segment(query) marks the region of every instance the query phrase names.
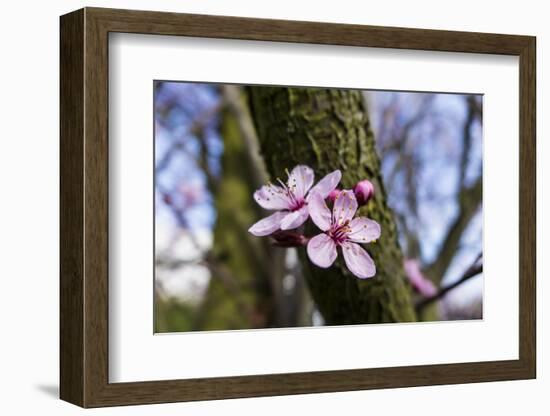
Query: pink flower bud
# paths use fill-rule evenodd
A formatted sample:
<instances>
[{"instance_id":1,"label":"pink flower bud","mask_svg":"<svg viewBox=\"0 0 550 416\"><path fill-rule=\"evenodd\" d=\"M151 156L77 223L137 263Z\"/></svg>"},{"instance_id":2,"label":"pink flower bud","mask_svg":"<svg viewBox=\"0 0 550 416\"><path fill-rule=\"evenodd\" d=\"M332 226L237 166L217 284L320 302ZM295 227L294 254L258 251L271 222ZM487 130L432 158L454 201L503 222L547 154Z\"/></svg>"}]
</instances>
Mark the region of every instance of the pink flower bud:
<instances>
[{"instance_id":1,"label":"pink flower bud","mask_svg":"<svg viewBox=\"0 0 550 416\"><path fill-rule=\"evenodd\" d=\"M285 230L279 230L275 232L270 236L275 240L275 245L282 247L296 247L305 246L309 240L309 239L302 234L295 231Z\"/></svg>"},{"instance_id":2,"label":"pink flower bud","mask_svg":"<svg viewBox=\"0 0 550 416\"><path fill-rule=\"evenodd\" d=\"M334 202L338 196L341 192L341 190L335 188L329 193L328 198L331 202Z\"/></svg>"},{"instance_id":3,"label":"pink flower bud","mask_svg":"<svg viewBox=\"0 0 550 416\"><path fill-rule=\"evenodd\" d=\"M356 184L353 190L359 205L364 205L373 197L374 193L374 185L368 180L362 180Z\"/></svg>"}]
</instances>

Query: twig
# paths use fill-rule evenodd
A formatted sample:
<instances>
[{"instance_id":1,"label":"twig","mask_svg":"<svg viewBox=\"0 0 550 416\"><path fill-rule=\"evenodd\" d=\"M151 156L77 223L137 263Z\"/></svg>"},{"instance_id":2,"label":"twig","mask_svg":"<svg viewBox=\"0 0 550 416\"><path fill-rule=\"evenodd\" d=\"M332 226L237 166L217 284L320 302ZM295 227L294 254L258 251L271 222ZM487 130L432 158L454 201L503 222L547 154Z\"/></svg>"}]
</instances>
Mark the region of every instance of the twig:
<instances>
[{"instance_id":1,"label":"twig","mask_svg":"<svg viewBox=\"0 0 550 416\"><path fill-rule=\"evenodd\" d=\"M164 170L170 163L174 153L177 150L183 150L188 156L193 157L187 150L185 147L185 140L191 135L196 135L201 132L215 115L220 111L222 104L219 103L207 109L206 109L193 120L190 125L185 131L180 133L167 150L165 151L163 156L155 166L155 173L157 174Z\"/></svg>"},{"instance_id":2,"label":"twig","mask_svg":"<svg viewBox=\"0 0 550 416\"><path fill-rule=\"evenodd\" d=\"M465 231L473 218L479 210L481 206L483 178L480 176L472 186L468 188L464 188L460 191L458 196L459 210L458 214L451 223L443 239L440 247L438 253L435 258L436 260L426 267L426 274L433 278L442 278L452 261Z\"/></svg>"},{"instance_id":3,"label":"twig","mask_svg":"<svg viewBox=\"0 0 550 416\"><path fill-rule=\"evenodd\" d=\"M460 285L471 278L476 276L483 272L483 264L478 262L482 259L480 254L474 262L466 271L460 279L449 285L442 288L434 295L430 297L426 298L422 300L416 304L416 308L417 312L421 311L425 307L433 302L438 300L445 296L448 292Z\"/></svg>"},{"instance_id":4,"label":"twig","mask_svg":"<svg viewBox=\"0 0 550 416\"><path fill-rule=\"evenodd\" d=\"M472 146L473 136L471 131L472 127L478 116L476 109L476 103L475 96L470 95L466 97L467 115L466 119L463 125L463 131L462 133L463 137L462 152L460 158L458 186L459 190L465 188L465 182L466 172L469 165L470 155L470 151Z\"/></svg>"}]
</instances>

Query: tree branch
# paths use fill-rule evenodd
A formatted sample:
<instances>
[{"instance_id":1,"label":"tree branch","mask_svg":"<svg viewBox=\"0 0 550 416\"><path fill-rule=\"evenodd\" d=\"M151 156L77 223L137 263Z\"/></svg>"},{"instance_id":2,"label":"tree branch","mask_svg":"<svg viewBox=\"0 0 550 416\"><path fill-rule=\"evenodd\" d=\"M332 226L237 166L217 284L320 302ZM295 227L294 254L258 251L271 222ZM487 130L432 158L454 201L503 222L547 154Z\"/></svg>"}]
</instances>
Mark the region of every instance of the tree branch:
<instances>
[{"instance_id":1,"label":"tree branch","mask_svg":"<svg viewBox=\"0 0 550 416\"><path fill-rule=\"evenodd\" d=\"M483 272L483 264L479 262L481 258L481 254L472 265L465 272L462 277L453 283L440 289L436 294L430 297L424 299L417 303L415 307L418 313L419 312L428 305L442 298L450 291L463 283L471 278L476 276Z\"/></svg>"},{"instance_id":2,"label":"tree branch","mask_svg":"<svg viewBox=\"0 0 550 416\"><path fill-rule=\"evenodd\" d=\"M222 90L223 94L224 102L228 109L236 120L240 134L245 143L246 153L253 174L252 183L257 190L267 182L269 178L263 161L260 154L259 142L253 122L246 102L243 98L243 94L240 87L232 85L224 85Z\"/></svg>"},{"instance_id":3,"label":"tree branch","mask_svg":"<svg viewBox=\"0 0 550 416\"><path fill-rule=\"evenodd\" d=\"M466 97L467 115L463 127L463 141L459 172L458 185L459 189L463 187L467 169L469 164L471 143L473 139L471 130L474 123L480 114L478 111L475 96L471 95Z\"/></svg>"},{"instance_id":4,"label":"tree branch","mask_svg":"<svg viewBox=\"0 0 550 416\"><path fill-rule=\"evenodd\" d=\"M480 176L474 185L468 188L463 188L459 195L459 213L450 226L445 237L434 262L426 268L426 274L436 283L440 282L452 261L460 244L463 233L480 207L482 195L482 177Z\"/></svg>"}]
</instances>

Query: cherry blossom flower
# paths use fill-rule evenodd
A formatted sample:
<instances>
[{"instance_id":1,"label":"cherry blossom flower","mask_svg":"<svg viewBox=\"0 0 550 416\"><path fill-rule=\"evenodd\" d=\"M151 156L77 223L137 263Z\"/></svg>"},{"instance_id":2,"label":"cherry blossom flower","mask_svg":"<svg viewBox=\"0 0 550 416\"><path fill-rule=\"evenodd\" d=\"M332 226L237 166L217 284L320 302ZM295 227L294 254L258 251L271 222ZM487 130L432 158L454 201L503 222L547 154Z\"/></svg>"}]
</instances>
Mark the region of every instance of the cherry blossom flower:
<instances>
[{"instance_id":1,"label":"cherry blossom flower","mask_svg":"<svg viewBox=\"0 0 550 416\"><path fill-rule=\"evenodd\" d=\"M307 246L307 252L310 259L314 264L322 268L328 268L333 264L337 256L337 248L340 247L347 267L357 277L363 279L373 277L376 273L376 268L374 262L370 256L359 244L372 242L380 237L381 229L378 223L365 217L358 217L354 218L358 205L354 192L344 189L335 200L332 212L327 207L324 196L312 192L309 202L309 211L312 221L324 232L311 238Z\"/></svg>"},{"instance_id":2,"label":"cherry blossom flower","mask_svg":"<svg viewBox=\"0 0 550 416\"><path fill-rule=\"evenodd\" d=\"M424 276L421 270L420 263L417 259L406 259L404 262L404 267L406 275L409 281L415 290L422 295L426 297L430 297L435 295L437 293L437 289L431 280L430 280Z\"/></svg>"},{"instance_id":3,"label":"cherry blossom flower","mask_svg":"<svg viewBox=\"0 0 550 416\"><path fill-rule=\"evenodd\" d=\"M269 235L278 230L288 230L300 227L309 217L308 201L310 196L314 193L326 198L331 191L335 189L341 178L341 172L336 170L328 174L313 187L314 173L310 167L303 165L297 165L288 175L288 179L286 183L278 179L279 185L270 184L263 186L254 193L254 198L261 207L268 210L276 210L275 213L255 223L248 231L255 236L264 236Z\"/></svg>"}]
</instances>

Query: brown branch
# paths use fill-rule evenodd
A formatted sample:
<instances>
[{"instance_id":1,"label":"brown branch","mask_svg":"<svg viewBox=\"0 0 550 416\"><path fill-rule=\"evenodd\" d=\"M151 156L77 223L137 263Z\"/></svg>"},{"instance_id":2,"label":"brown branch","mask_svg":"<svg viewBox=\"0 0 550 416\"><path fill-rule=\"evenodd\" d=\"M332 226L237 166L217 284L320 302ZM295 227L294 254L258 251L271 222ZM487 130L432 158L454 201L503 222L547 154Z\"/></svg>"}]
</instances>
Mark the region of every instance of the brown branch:
<instances>
[{"instance_id":1,"label":"brown branch","mask_svg":"<svg viewBox=\"0 0 550 416\"><path fill-rule=\"evenodd\" d=\"M457 216L450 226L445 236L442 240L442 244L434 262L426 268L426 272L432 279L436 283L440 282L451 263L458 248L463 234L471 220L478 210L481 204L482 194L482 176L480 175L475 183L468 188L465 184L466 171L469 163L469 153L473 138L471 133L471 129L475 121L481 118L481 109L475 97L471 95L466 98L467 114L463 127L463 145L459 168L458 198L459 208L459 212Z\"/></svg>"},{"instance_id":2,"label":"brown branch","mask_svg":"<svg viewBox=\"0 0 550 416\"><path fill-rule=\"evenodd\" d=\"M434 295L430 297L424 299L417 303L415 307L417 312L419 312L428 305L444 297L447 293L471 278L476 276L483 272L483 264L479 262L481 258L481 254L476 260L466 271L461 278L449 285L442 288Z\"/></svg>"},{"instance_id":3,"label":"brown branch","mask_svg":"<svg viewBox=\"0 0 550 416\"><path fill-rule=\"evenodd\" d=\"M474 185L468 188L463 188L459 195L459 213L450 226L445 236L442 240L443 242L436 257L436 260L426 268L426 274L436 283L440 282L453 259L461 240L463 234L472 219L477 212L481 204L482 192L482 177L480 176Z\"/></svg>"},{"instance_id":4,"label":"brown branch","mask_svg":"<svg viewBox=\"0 0 550 416\"><path fill-rule=\"evenodd\" d=\"M405 232L407 257L420 257L420 244L418 238L418 212L416 164L416 160L414 152L407 152L407 144L413 137L413 131L415 127L429 117L433 117L432 110L432 105L436 95L429 95L423 99L418 112L404 124L394 129L396 131L383 132L389 135L380 151L382 158L395 151L397 159L389 173L386 175L388 188L394 188L396 179L400 173L404 173L405 178L407 185L405 194L403 200L406 204L405 212L398 212L395 209L395 214L401 217L397 219ZM384 118L388 113L397 103L393 102L384 111ZM385 131L387 129L386 125L390 122L382 123ZM392 123L396 123L395 119Z\"/></svg>"},{"instance_id":5,"label":"brown branch","mask_svg":"<svg viewBox=\"0 0 550 416\"><path fill-rule=\"evenodd\" d=\"M463 139L462 150L460 158L459 172L458 185L459 189L463 187L467 169L468 168L470 157L469 159L471 144L473 139L471 129L476 118L475 101L474 96L466 96L467 115L463 127L463 133L462 131Z\"/></svg>"},{"instance_id":6,"label":"brown branch","mask_svg":"<svg viewBox=\"0 0 550 416\"><path fill-rule=\"evenodd\" d=\"M380 150L381 159L383 158L392 151L396 151L401 154L404 150L406 146L406 143L410 137L411 130L419 123L429 116L432 103L436 95L428 95L419 106L421 106L418 112L410 119L401 126L398 127L397 132L389 133L390 135ZM386 116L388 109L395 105L393 102L388 108L384 110L384 116ZM386 123L383 123L384 130L386 130ZM385 132L379 136L385 135L387 133Z\"/></svg>"}]
</instances>

